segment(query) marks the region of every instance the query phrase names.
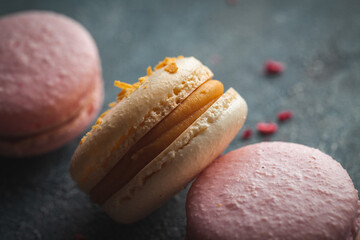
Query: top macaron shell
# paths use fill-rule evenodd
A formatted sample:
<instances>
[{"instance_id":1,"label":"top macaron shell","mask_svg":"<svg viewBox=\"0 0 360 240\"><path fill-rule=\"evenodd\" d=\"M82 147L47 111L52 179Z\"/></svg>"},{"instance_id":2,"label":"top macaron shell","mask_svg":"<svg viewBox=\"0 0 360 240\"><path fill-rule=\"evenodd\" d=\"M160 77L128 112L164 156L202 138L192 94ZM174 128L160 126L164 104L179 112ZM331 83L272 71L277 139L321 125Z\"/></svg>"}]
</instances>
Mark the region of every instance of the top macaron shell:
<instances>
[{"instance_id":1,"label":"top macaron shell","mask_svg":"<svg viewBox=\"0 0 360 240\"><path fill-rule=\"evenodd\" d=\"M0 111L1 115L0 122L0 137L10 139L32 135L58 126L75 116L90 101L88 95L101 78L101 70L97 48L91 36L82 26L70 18L56 13L37 11L30 11L17 14L8 15L0 19Z\"/></svg>"},{"instance_id":2,"label":"top macaron shell","mask_svg":"<svg viewBox=\"0 0 360 240\"><path fill-rule=\"evenodd\" d=\"M353 239L356 231L359 214L358 195L349 176L340 164L327 155L318 150L297 144L277 142L268 142L247 146L232 152L218 159L200 175L190 189L187 200L187 229L188 239L298 239Z\"/></svg>"}]
</instances>

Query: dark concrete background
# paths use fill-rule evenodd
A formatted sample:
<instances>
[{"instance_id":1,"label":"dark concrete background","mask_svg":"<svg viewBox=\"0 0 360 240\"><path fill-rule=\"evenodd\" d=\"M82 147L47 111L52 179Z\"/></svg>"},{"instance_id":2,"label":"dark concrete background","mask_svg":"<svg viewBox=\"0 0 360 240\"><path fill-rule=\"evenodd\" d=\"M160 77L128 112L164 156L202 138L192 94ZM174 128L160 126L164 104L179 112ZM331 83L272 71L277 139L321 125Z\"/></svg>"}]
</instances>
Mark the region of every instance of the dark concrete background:
<instances>
[{"instance_id":1,"label":"dark concrete background","mask_svg":"<svg viewBox=\"0 0 360 240\"><path fill-rule=\"evenodd\" d=\"M226 88L233 87L247 100L249 113L245 126L254 129L258 121L276 121L277 111L288 109L294 111L294 119L279 125L279 132L267 138L256 134L248 141L241 140L241 131L226 151L232 150L247 144L268 140L276 140L296 142L318 148L331 155L346 168L356 187L360 189L360 14L360 1L339 1L333 0L311 1L268 1L235 0L191 1L72 1L41 0L17 1L0 1L0 15L31 9L51 10L68 15L83 24L95 38L101 54L106 95L105 103L113 102L118 91L112 84L115 79L132 83L144 74L147 66L154 65L166 56L195 56L212 69L216 78L222 81ZM0 176L0 239L75 239L75 234L80 234L88 239L184 239L186 222L185 209L186 190L180 193L149 217L133 225L121 225L114 222L98 207L90 202L87 196L78 190L68 173L69 161L81 137L81 136L57 151L32 159L1 159ZM286 70L282 75L270 78L263 74L263 64L267 59L274 59L286 63Z\"/></svg>"}]
</instances>

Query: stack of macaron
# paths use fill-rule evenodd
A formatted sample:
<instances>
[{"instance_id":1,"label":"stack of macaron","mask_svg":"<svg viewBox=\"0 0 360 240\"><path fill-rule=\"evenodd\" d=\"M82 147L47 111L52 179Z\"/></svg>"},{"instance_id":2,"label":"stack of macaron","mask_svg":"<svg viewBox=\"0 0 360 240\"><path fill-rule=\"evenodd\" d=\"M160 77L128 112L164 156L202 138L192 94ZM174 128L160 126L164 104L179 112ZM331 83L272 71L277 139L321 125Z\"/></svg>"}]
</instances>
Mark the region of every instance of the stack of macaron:
<instances>
[{"instance_id":1,"label":"stack of macaron","mask_svg":"<svg viewBox=\"0 0 360 240\"><path fill-rule=\"evenodd\" d=\"M5 16L0 18L0 149L0 155L15 157L23 157L41 154L60 147L74 138L84 131L96 116L102 104L103 96L103 81L101 75L101 68L97 48L94 41L90 35L80 24L65 16L55 13L39 11L30 11Z\"/></svg>"}]
</instances>

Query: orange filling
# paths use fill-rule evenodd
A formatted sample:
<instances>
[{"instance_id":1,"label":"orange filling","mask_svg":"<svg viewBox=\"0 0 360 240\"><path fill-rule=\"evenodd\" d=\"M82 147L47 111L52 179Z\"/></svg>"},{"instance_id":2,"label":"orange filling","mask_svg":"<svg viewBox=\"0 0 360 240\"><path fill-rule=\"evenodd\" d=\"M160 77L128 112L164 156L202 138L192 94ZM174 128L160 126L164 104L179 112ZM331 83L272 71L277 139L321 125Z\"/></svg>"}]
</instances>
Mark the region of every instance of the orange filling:
<instances>
[{"instance_id":1,"label":"orange filling","mask_svg":"<svg viewBox=\"0 0 360 240\"><path fill-rule=\"evenodd\" d=\"M199 117L222 95L224 89L222 83L216 80L209 80L203 84L197 89L166 117L153 128L130 149L98 184L90 191L90 197L92 201L101 205L115 193L128 183L136 174L167 147Z\"/></svg>"}]
</instances>

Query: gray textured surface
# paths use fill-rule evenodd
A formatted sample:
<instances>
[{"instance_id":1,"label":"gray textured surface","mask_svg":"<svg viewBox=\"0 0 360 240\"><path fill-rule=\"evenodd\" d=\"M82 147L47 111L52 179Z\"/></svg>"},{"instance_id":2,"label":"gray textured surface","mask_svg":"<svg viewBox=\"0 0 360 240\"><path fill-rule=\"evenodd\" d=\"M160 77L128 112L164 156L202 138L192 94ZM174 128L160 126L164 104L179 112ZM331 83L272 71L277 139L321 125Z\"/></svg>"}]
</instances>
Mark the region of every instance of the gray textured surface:
<instances>
[{"instance_id":1,"label":"gray textured surface","mask_svg":"<svg viewBox=\"0 0 360 240\"><path fill-rule=\"evenodd\" d=\"M98 45L102 61L106 95L105 103L112 102L119 90L112 86L115 79L132 82L145 73L146 66L155 64L166 56L193 55L211 68L215 74L215 78L221 80L227 89L231 86L238 90L248 103L249 113L245 126L254 128L258 121L275 120L277 111L287 109L293 110L295 117L291 121L281 124L277 133L269 138L255 134L249 141L242 141L239 134L227 151L252 143L267 140L291 141L319 148L332 156L346 168L356 187L360 190L360 41L360 1L338 1L334 0L312 1L239 1L234 6L222 0L204 1L57 1L40 0L12 1L0 3L0 15L22 10L33 9L51 10L66 14L82 23L93 35ZM119 225L106 216L100 208L90 203L87 196L78 190L68 173L69 160L81 136L57 151L40 157L14 160L2 159L3 164L0 170L0 239L74 239L74 234L80 234L89 239L185 239L185 207L186 190L180 193L149 217L133 225ZM262 69L264 61L270 58L285 62L287 67L285 72L280 76L269 78L264 75Z\"/></svg>"}]
</instances>

